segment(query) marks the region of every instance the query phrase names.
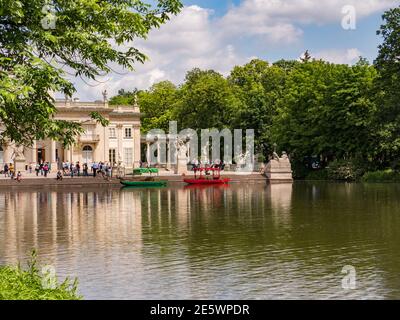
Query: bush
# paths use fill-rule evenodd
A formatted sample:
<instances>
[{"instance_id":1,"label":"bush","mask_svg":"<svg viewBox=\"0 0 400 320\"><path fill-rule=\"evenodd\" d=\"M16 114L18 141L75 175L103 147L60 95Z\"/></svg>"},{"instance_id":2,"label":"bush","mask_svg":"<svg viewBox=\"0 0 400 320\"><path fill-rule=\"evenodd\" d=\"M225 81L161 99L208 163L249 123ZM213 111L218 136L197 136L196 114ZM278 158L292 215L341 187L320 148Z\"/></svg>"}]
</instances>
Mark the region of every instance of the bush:
<instances>
[{"instance_id":1,"label":"bush","mask_svg":"<svg viewBox=\"0 0 400 320\"><path fill-rule=\"evenodd\" d=\"M354 181L358 180L362 177L366 170L352 161L342 160L336 160L332 161L326 169L327 171L327 175L329 180L350 181Z\"/></svg>"},{"instance_id":2,"label":"bush","mask_svg":"<svg viewBox=\"0 0 400 320\"><path fill-rule=\"evenodd\" d=\"M393 169L389 169L382 171L368 172L363 176L362 181L365 182L400 182L400 172L392 170Z\"/></svg>"},{"instance_id":3,"label":"bush","mask_svg":"<svg viewBox=\"0 0 400 320\"><path fill-rule=\"evenodd\" d=\"M49 289L43 285L49 281L49 279L46 275L42 275L37 268L36 254L32 252L32 257L28 264L27 270L23 270L19 265L15 267L10 267L6 266L0 267L0 300L78 300L82 298L77 293L77 280L71 283L68 278L60 284L57 279L53 279L52 284Z\"/></svg>"},{"instance_id":4,"label":"bush","mask_svg":"<svg viewBox=\"0 0 400 320\"><path fill-rule=\"evenodd\" d=\"M295 179L305 179L309 173L310 171L303 162L297 161L293 161L292 165L293 177Z\"/></svg>"},{"instance_id":5,"label":"bush","mask_svg":"<svg viewBox=\"0 0 400 320\"><path fill-rule=\"evenodd\" d=\"M329 180L328 176L328 172L326 169L323 169L319 170L312 171L306 175L306 180Z\"/></svg>"}]
</instances>

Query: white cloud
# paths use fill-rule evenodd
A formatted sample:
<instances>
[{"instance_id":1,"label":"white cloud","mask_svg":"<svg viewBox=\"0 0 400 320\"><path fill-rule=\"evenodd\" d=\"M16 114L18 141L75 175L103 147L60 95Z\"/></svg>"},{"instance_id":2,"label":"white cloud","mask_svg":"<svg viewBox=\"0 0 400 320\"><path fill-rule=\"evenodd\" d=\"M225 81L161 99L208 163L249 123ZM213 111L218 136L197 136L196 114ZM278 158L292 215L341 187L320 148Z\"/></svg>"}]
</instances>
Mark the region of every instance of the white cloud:
<instances>
[{"instance_id":1,"label":"white cloud","mask_svg":"<svg viewBox=\"0 0 400 320\"><path fill-rule=\"evenodd\" d=\"M356 48L349 48L351 49L336 50L338 49L326 50L322 51L314 54L313 57L317 59L322 59L333 63L344 64L352 64L358 61L360 56L362 56L362 52Z\"/></svg>"},{"instance_id":2,"label":"white cloud","mask_svg":"<svg viewBox=\"0 0 400 320\"><path fill-rule=\"evenodd\" d=\"M213 11L196 5L185 7L180 14L159 29L153 30L150 34L148 39L135 41L134 45L151 58L144 65L138 64L135 72L120 74L114 73L107 77L108 81L94 88L89 87L80 81L76 81L79 96L84 100L93 100L101 98L101 91L107 88L111 96L121 89L132 89L136 87L140 89L146 89L154 83L163 80L171 80L176 83L180 83L188 70L197 67L204 69L214 69L224 74L228 73L234 65L246 63L251 58L241 53L243 48L252 40L259 40L265 46L271 45L288 47L302 40L304 26L312 24L317 25L336 23L340 26L343 6L348 5L355 5L358 20L375 12L382 11L394 5L396 0L243 0L240 5L231 7L223 17L215 17ZM357 49L339 50L334 49L319 52L313 55L333 62L344 63L353 63L361 53ZM252 56L260 52L250 52Z\"/></svg>"},{"instance_id":3,"label":"white cloud","mask_svg":"<svg viewBox=\"0 0 400 320\"><path fill-rule=\"evenodd\" d=\"M264 39L280 42L292 43L299 39L303 33L301 26L312 24L321 25L334 22L340 24L343 18L342 8L349 5L354 6L356 11L357 18L362 18L376 12L379 12L395 5L398 0L300 0L245 0L238 6L234 7L223 17L219 23L221 29L227 34L234 35L249 36L253 35L266 37Z\"/></svg>"}]
</instances>

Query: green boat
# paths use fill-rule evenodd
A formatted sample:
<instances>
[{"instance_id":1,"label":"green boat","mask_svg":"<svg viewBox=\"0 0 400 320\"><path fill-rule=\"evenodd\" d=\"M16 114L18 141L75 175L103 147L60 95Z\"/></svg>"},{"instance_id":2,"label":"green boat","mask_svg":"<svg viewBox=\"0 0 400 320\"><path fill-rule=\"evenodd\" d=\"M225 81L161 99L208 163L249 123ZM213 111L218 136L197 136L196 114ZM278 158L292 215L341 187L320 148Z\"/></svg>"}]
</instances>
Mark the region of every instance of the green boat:
<instances>
[{"instance_id":1,"label":"green boat","mask_svg":"<svg viewBox=\"0 0 400 320\"><path fill-rule=\"evenodd\" d=\"M125 186L132 187L163 187L167 186L168 181L144 181L126 180L121 180L120 183Z\"/></svg>"}]
</instances>

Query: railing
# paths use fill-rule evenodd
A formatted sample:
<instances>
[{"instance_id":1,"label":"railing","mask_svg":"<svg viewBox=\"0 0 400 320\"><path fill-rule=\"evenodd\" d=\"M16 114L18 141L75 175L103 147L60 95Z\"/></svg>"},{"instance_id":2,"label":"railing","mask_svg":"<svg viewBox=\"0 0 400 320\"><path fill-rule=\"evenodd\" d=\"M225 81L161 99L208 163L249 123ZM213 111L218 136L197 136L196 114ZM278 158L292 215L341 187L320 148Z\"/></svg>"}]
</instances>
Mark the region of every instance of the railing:
<instances>
[{"instance_id":1,"label":"railing","mask_svg":"<svg viewBox=\"0 0 400 320\"><path fill-rule=\"evenodd\" d=\"M80 136L79 139L80 142L99 142L100 140L100 135L98 134L85 134Z\"/></svg>"}]
</instances>

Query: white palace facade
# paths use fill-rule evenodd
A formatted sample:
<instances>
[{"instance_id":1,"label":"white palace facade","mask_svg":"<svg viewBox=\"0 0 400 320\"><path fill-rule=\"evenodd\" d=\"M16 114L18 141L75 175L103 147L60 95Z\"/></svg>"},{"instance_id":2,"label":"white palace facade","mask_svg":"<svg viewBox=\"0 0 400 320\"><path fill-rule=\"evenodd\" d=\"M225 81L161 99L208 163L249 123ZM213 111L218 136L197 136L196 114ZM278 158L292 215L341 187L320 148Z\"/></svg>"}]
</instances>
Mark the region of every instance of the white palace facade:
<instances>
[{"instance_id":1,"label":"white palace facade","mask_svg":"<svg viewBox=\"0 0 400 320\"><path fill-rule=\"evenodd\" d=\"M51 163L52 167L58 168L62 162L77 162L90 164L94 162L107 162L115 164L121 161L126 168L135 168L140 166L141 153L140 118L140 110L137 104L133 106L110 106L107 101L85 102L74 100L57 100L56 103L57 110L56 119L78 122L83 126L84 133L76 138L75 144L65 149L62 144L58 142L49 140L41 141L35 141L32 147L23 147L23 155L26 161L26 165L38 163L42 161ZM0 164L2 169L5 163L9 163L13 162L15 155L15 147L11 144L0 145ZM103 117L109 121L109 125L105 127L90 118L90 113L94 111L100 113Z\"/></svg>"}]
</instances>

